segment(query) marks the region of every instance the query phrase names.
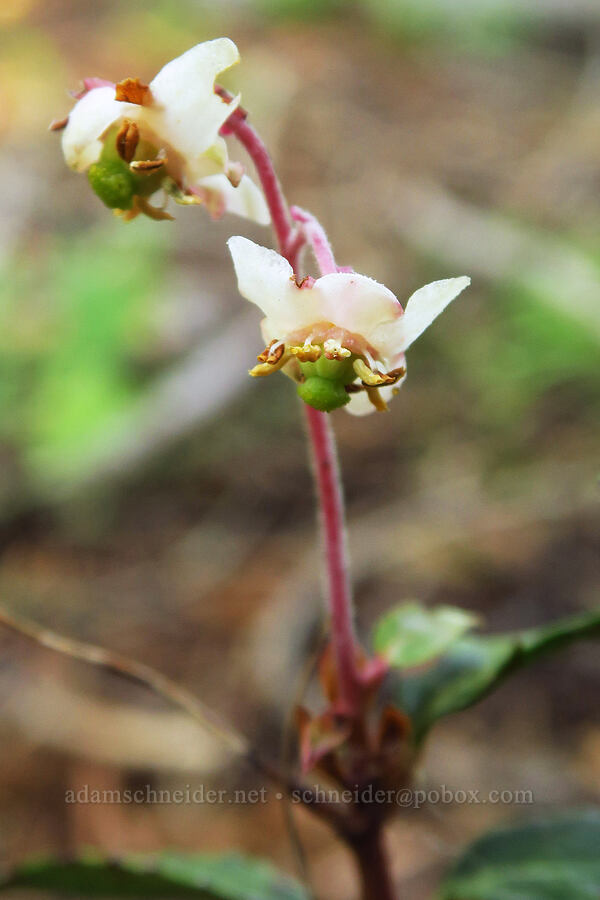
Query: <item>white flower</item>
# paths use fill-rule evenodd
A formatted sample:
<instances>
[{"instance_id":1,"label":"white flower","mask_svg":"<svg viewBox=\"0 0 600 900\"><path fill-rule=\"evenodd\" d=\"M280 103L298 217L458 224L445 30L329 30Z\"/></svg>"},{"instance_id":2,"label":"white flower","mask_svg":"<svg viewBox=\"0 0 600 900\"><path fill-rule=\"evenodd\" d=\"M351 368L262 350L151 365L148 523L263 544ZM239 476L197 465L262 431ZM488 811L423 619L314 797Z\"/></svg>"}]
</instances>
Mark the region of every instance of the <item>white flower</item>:
<instances>
[{"instance_id":1,"label":"white flower","mask_svg":"<svg viewBox=\"0 0 600 900\"><path fill-rule=\"evenodd\" d=\"M291 265L275 251L262 247L240 236L234 236L228 242L237 275L240 294L261 308L265 316L260 327L267 345L251 375L264 375L281 368L299 383L299 395L312 405L327 410L348 403L348 411L360 415L378 409L386 409L386 403L406 376L405 352L412 343L459 293L471 283L467 276L434 282L419 289L409 298L405 311L391 291L372 279L355 273L337 272L298 284ZM335 397L320 383L323 379L335 382Z\"/></svg>"},{"instance_id":2,"label":"white flower","mask_svg":"<svg viewBox=\"0 0 600 900\"><path fill-rule=\"evenodd\" d=\"M94 190L100 178L92 167L103 165L110 176L116 173L127 180L128 170L141 199L164 185L175 198L184 203L206 202L214 216L228 210L268 225L270 218L263 195L237 164L229 164L226 142L218 132L239 103L239 96L227 101L214 92L215 76L239 61L239 52L231 40L222 38L197 45L165 66L147 86L129 77L115 86L96 79L89 80L93 87L83 93L68 117L63 134L62 145L66 163L77 172L88 171ZM107 205L116 207L121 195L105 178L97 191Z\"/></svg>"}]
</instances>

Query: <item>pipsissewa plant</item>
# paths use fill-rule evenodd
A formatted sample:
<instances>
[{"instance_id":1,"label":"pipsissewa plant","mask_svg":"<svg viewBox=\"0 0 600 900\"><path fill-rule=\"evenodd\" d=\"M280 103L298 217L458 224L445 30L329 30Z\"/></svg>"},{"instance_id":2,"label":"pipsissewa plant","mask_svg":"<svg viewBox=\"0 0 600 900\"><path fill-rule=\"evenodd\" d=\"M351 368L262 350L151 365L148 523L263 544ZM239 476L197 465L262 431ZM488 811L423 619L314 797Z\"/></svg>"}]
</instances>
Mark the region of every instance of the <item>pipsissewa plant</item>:
<instances>
[{"instance_id":1,"label":"pipsissewa plant","mask_svg":"<svg viewBox=\"0 0 600 900\"><path fill-rule=\"evenodd\" d=\"M357 415L384 410L406 377L406 349L469 283L467 276L437 281L414 292L404 309L387 287L336 263L324 230L312 214L286 203L268 152L238 101L214 82L217 75L239 59L232 41L221 39L198 45L164 67L148 86L135 77L116 83L88 78L69 116L52 127L61 130L65 160L75 171L84 172L99 199L127 221L142 213L156 219L172 218L164 206L169 197L184 205L205 205L214 218L231 211L274 227L278 250L265 249L238 235L228 240L241 294L263 310L262 335L266 345L249 374L259 377L281 371L291 378L303 403L312 451L327 573L326 603L331 632L319 668L324 702L318 711L296 710L299 777L281 771L255 754L242 737L227 730L232 745L329 823L355 856L363 900L391 900L397 896L383 842L384 823L394 810L395 792L410 787L422 742L436 719L475 703L512 671L544 653L600 630L600 612L585 614L551 626L508 635L474 637L475 618L465 611L444 606L430 611L412 602L392 611L375 628L373 654L360 646L355 630L344 530L343 500L328 413L342 407ZM9 874L4 885L68 889L80 894L157 896L182 893L210 898L302 898L306 893L255 863L168 855L154 862L151 872L144 861L130 859L108 866L100 860L37 864ZM536 825L530 835L501 845L506 858L502 870L482 876L468 859L455 870L442 892L445 898L544 898L557 877L548 879L546 865L522 876L523 848L535 844ZM138 679L214 727L222 729L195 699L151 670L103 651L57 637L2 614L2 622L47 645ZM568 897L582 897L599 875L586 848L569 860ZM253 160L262 194L237 163L230 162L224 136L236 138ZM341 789L342 802L323 800L303 780L309 772ZM304 249L312 248L318 267L317 278L302 271ZM546 843L546 857L557 855L557 825ZM587 835L597 834L600 824L592 815L585 825ZM165 202L157 206L149 201L161 192Z\"/></svg>"}]
</instances>

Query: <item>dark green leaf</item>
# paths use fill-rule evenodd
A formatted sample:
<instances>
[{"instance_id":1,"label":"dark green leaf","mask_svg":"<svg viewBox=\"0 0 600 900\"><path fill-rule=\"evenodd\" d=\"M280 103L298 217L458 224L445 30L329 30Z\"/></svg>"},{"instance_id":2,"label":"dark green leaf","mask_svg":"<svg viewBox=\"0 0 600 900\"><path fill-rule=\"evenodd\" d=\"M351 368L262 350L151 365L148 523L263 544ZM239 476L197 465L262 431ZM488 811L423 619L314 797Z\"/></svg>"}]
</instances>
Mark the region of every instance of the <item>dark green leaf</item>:
<instances>
[{"instance_id":1,"label":"dark green leaf","mask_svg":"<svg viewBox=\"0 0 600 900\"><path fill-rule=\"evenodd\" d=\"M388 613L377 623L373 639L375 650L387 660L390 665L402 668L420 665L439 655L445 651L461 636L477 624L478 619L474 614L459 608L448 606L440 606L429 609L416 602L410 602L397 607Z\"/></svg>"},{"instance_id":2,"label":"dark green leaf","mask_svg":"<svg viewBox=\"0 0 600 900\"><path fill-rule=\"evenodd\" d=\"M564 814L560 817L495 831L477 840L454 867L445 881L440 892L440 900L597 900L600 895L600 810L588 810Z\"/></svg>"},{"instance_id":3,"label":"dark green leaf","mask_svg":"<svg viewBox=\"0 0 600 900\"><path fill-rule=\"evenodd\" d=\"M402 677L395 695L395 702L412 717L417 741L421 739L434 722L441 717L461 710L475 703L498 686L508 675L538 658L579 639L600 636L600 608L544 626L504 635L486 636L468 635L456 641L443 656L425 671Z\"/></svg>"},{"instance_id":4,"label":"dark green leaf","mask_svg":"<svg viewBox=\"0 0 600 900\"><path fill-rule=\"evenodd\" d=\"M299 885L264 862L233 854L222 856L187 855L176 853L165 853L155 857L137 856L114 860L93 857L64 862L53 860L45 860L24 865L5 878L0 885L0 890L19 887L40 889L85 897L128 897L149 898L194 897L200 900L307 900L305 892Z\"/></svg>"}]
</instances>

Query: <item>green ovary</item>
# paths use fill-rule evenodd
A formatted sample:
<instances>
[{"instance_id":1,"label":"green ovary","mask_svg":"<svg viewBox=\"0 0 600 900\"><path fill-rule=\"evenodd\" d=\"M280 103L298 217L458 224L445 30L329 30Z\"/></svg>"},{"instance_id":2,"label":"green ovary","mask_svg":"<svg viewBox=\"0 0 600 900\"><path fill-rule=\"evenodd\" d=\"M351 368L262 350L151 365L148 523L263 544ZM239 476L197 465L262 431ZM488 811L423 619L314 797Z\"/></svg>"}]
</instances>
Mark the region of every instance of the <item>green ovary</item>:
<instances>
[{"instance_id":1,"label":"green ovary","mask_svg":"<svg viewBox=\"0 0 600 900\"><path fill-rule=\"evenodd\" d=\"M118 155L115 144L115 136L117 129L113 129L106 138L100 159L90 167L87 174L90 185L96 194L106 206L112 209L130 210L133 206L135 196L148 197L161 187L165 174L161 168L157 172L145 174L133 172L127 163ZM156 153L155 148L146 143L139 142L135 158L153 159Z\"/></svg>"},{"instance_id":2,"label":"green ovary","mask_svg":"<svg viewBox=\"0 0 600 900\"><path fill-rule=\"evenodd\" d=\"M92 165L88 171L88 180L93 190L108 208L127 210L132 209L134 196L137 192L136 180L127 163L119 159L102 160Z\"/></svg>"},{"instance_id":3,"label":"green ovary","mask_svg":"<svg viewBox=\"0 0 600 900\"><path fill-rule=\"evenodd\" d=\"M330 412L335 409L343 406L349 402L350 398L341 382L317 376L311 376L297 386L297 393L303 401L315 409L326 412Z\"/></svg>"},{"instance_id":4,"label":"green ovary","mask_svg":"<svg viewBox=\"0 0 600 900\"><path fill-rule=\"evenodd\" d=\"M355 380L357 376L353 368L353 362L356 357L352 356L342 360L329 359L323 354L314 362L305 362L300 364L300 368L303 375L307 378L317 376L323 379L339 382L344 385L348 384Z\"/></svg>"},{"instance_id":5,"label":"green ovary","mask_svg":"<svg viewBox=\"0 0 600 900\"><path fill-rule=\"evenodd\" d=\"M353 369L353 358L341 360L329 360L323 353L320 358L314 362L301 363L300 368L305 379L297 388L298 394L304 402L318 410L328 412L345 405L351 400L344 386L355 380L356 374Z\"/></svg>"}]
</instances>

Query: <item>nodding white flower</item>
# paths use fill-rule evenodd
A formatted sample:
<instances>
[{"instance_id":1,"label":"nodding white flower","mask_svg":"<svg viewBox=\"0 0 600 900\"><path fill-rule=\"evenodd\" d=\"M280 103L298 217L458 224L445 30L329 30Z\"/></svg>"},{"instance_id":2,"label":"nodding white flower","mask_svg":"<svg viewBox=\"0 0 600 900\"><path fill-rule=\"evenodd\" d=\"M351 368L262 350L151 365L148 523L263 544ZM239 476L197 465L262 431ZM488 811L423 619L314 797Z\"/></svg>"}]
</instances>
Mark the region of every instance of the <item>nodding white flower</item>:
<instances>
[{"instance_id":1,"label":"nodding white flower","mask_svg":"<svg viewBox=\"0 0 600 900\"><path fill-rule=\"evenodd\" d=\"M239 97L224 98L215 92L215 77L240 59L237 47L227 37L199 44L163 67L148 86L137 79L128 78L115 85L100 79L88 79L84 83L85 88L67 119L52 125L53 129L64 128L62 146L66 162L74 171L87 172L93 188L107 206L124 212L125 218L131 218L141 211L155 218L170 218L163 210L149 205L146 198L162 187L181 204L204 203L215 218L228 210L266 225L271 219L262 193L244 173L240 164L229 162L225 140L218 132L239 104Z\"/></svg>"},{"instance_id":2,"label":"nodding white flower","mask_svg":"<svg viewBox=\"0 0 600 900\"><path fill-rule=\"evenodd\" d=\"M311 406L326 411L348 404L348 411L358 415L387 408L386 402L396 391L406 376L405 351L444 309L471 281L466 276L434 282L419 289L409 298L405 311L390 289L367 277L353 272L335 272L318 278L298 281L289 263L275 251L259 246L239 235L228 240L237 276L240 293L263 310L262 333L267 346L250 374L259 377L281 369L298 383L298 394Z\"/></svg>"}]
</instances>

